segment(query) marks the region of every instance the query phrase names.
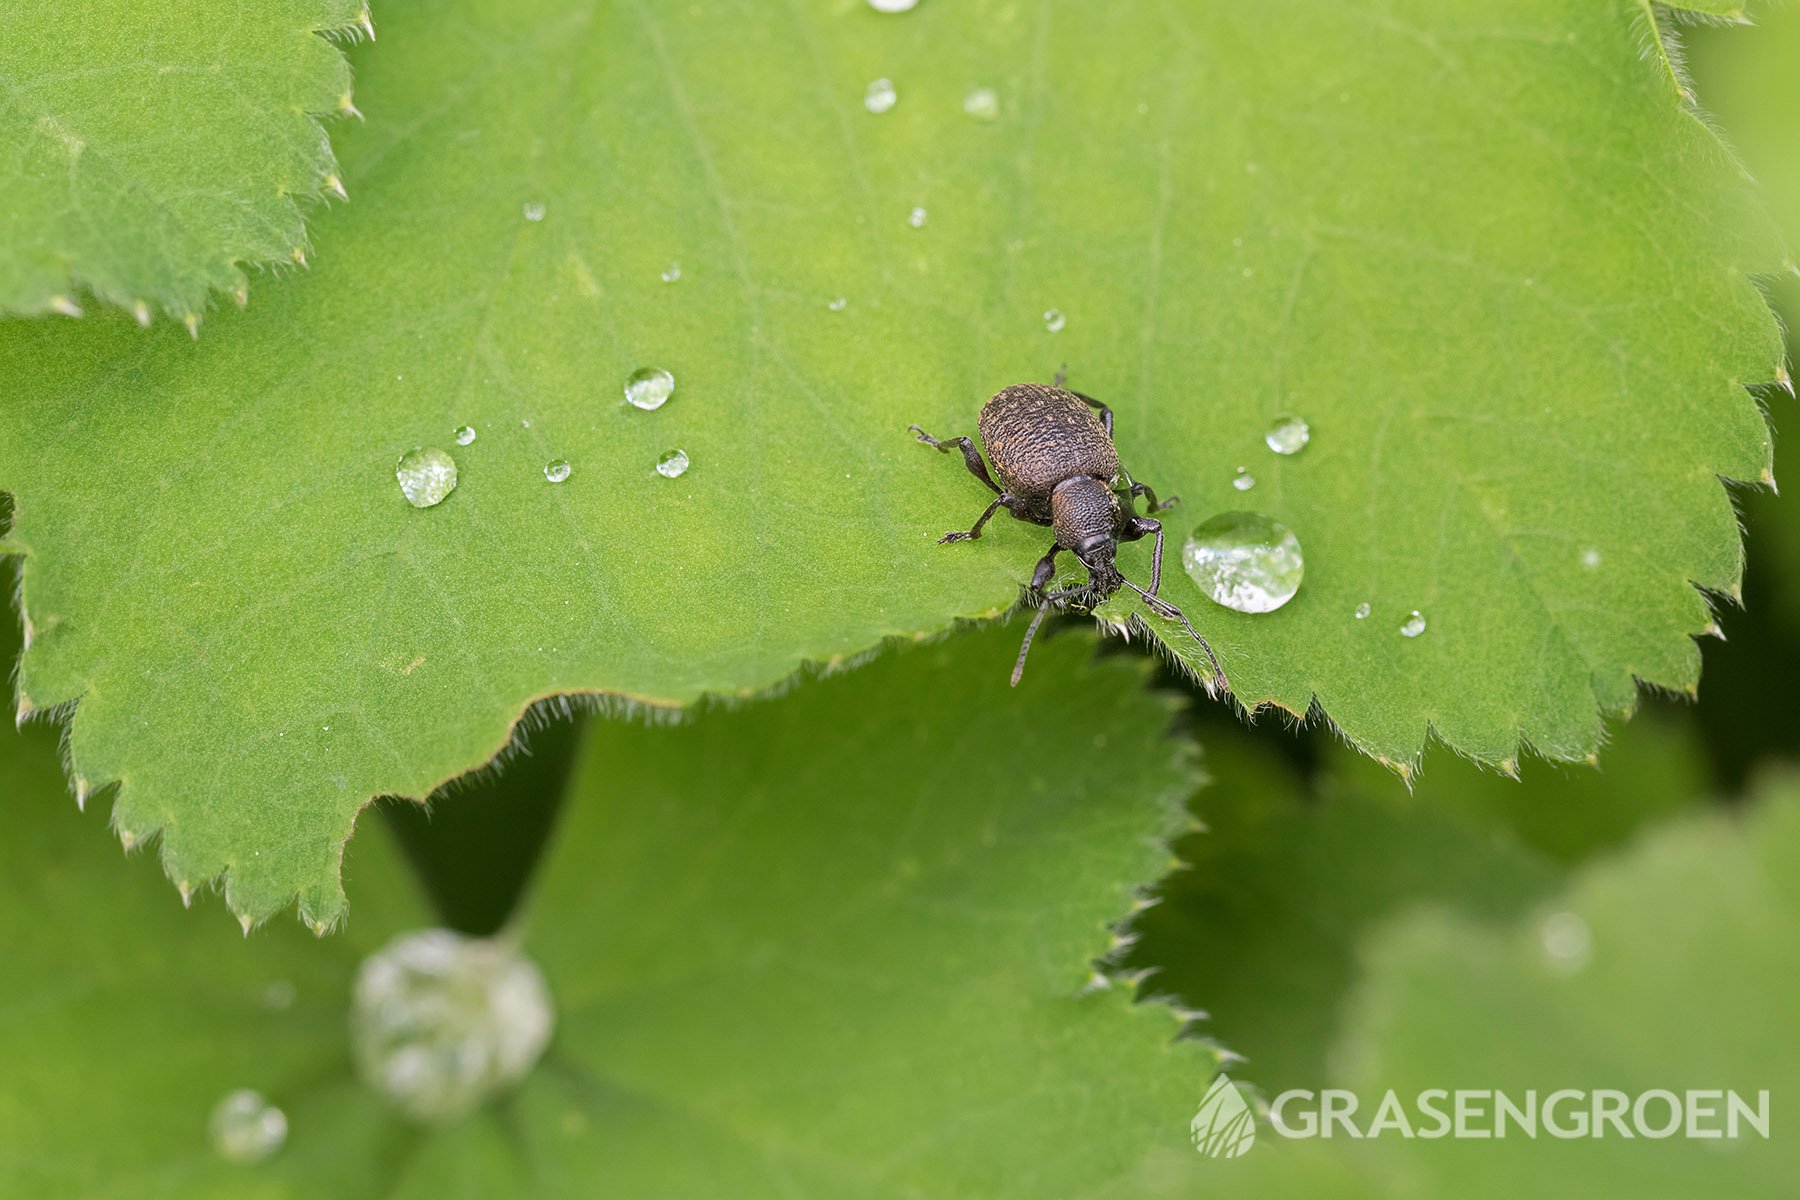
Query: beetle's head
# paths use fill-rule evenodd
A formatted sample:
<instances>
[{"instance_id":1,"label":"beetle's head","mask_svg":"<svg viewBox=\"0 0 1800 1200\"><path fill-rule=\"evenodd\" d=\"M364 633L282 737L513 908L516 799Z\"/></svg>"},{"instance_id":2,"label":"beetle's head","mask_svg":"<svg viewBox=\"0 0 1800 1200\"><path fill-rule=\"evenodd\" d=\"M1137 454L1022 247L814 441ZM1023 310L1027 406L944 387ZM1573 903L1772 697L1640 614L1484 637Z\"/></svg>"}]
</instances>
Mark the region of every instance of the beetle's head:
<instances>
[{"instance_id":1,"label":"beetle's head","mask_svg":"<svg viewBox=\"0 0 1800 1200\"><path fill-rule=\"evenodd\" d=\"M1058 545L1074 553L1090 571L1091 585L1101 597L1109 595L1120 587L1120 576L1114 564L1118 537L1125 514L1117 496L1106 482L1089 475L1064 480L1052 493L1050 508Z\"/></svg>"}]
</instances>

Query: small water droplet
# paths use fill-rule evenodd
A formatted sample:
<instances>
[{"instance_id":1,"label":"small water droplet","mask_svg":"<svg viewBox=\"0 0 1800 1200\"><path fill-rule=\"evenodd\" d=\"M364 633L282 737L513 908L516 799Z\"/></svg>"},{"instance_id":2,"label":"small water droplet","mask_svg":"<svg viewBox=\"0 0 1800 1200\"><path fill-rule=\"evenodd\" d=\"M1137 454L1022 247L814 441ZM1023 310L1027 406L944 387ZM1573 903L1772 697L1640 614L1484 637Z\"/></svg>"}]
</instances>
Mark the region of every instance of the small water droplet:
<instances>
[{"instance_id":1,"label":"small water droplet","mask_svg":"<svg viewBox=\"0 0 1800 1200\"><path fill-rule=\"evenodd\" d=\"M1051 308L1044 312L1043 317L1046 330L1052 333L1060 332L1066 326L1066 317L1059 309Z\"/></svg>"},{"instance_id":2,"label":"small water droplet","mask_svg":"<svg viewBox=\"0 0 1800 1200\"><path fill-rule=\"evenodd\" d=\"M830 300L827 306L830 311L837 312L844 311L847 306L847 299L841 295Z\"/></svg>"},{"instance_id":3,"label":"small water droplet","mask_svg":"<svg viewBox=\"0 0 1800 1200\"><path fill-rule=\"evenodd\" d=\"M1281 608L1298 592L1304 573L1304 560L1299 541L1288 528L1263 514L1250 512L1227 512L1210 518L1195 529L1184 545L1182 559L1187 573L1214 602L1242 613L1266 613Z\"/></svg>"},{"instance_id":4,"label":"small water droplet","mask_svg":"<svg viewBox=\"0 0 1800 1200\"><path fill-rule=\"evenodd\" d=\"M634 406L647 411L657 410L671 397L675 384L675 379L671 372L660 368L643 367L633 372L627 379L624 389L625 400Z\"/></svg>"},{"instance_id":5,"label":"small water droplet","mask_svg":"<svg viewBox=\"0 0 1800 1200\"><path fill-rule=\"evenodd\" d=\"M686 472L690 464L690 459L686 452L680 449L673 449L663 453L658 459L654 469L661 475L668 478L678 477Z\"/></svg>"},{"instance_id":6,"label":"small water droplet","mask_svg":"<svg viewBox=\"0 0 1800 1200\"><path fill-rule=\"evenodd\" d=\"M536 222L542 221L546 214L546 208L543 203L534 201L525 203L522 210L524 217L527 221Z\"/></svg>"},{"instance_id":7,"label":"small water droplet","mask_svg":"<svg viewBox=\"0 0 1800 1200\"><path fill-rule=\"evenodd\" d=\"M1591 934L1587 922L1576 913L1564 911L1552 914L1543 921L1539 931L1539 942L1548 963L1556 972L1567 974L1579 971L1586 966L1591 954Z\"/></svg>"},{"instance_id":8,"label":"small water droplet","mask_svg":"<svg viewBox=\"0 0 1800 1200\"><path fill-rule=\"evenodd\" d=\"M892 81L884 77L872 81L865 90L864 106L867 111L873 114L883 114L891 110L897 102L897 92Z\"/></svg>"},{"instance_id":9,"label":"small water droplet","mask_svg":"<svg viewBox=\"0 0 1800 1200\"><path fill-rule=\"evenodd\" d=\"M1584 566L1590 569L1598 568L1603 560L1599 549L1590 547L1583 550L1581 556L1581 561Z\"/></svg>"},{"instance_id":10,"label":"small water droplet","mask_svg":"<svg viewBox=\"0 0 1800 1200\"><path fill-rule=\"evenodd\" d=\"M1354 615L1357 620L1363 620L1371 616L1372 608L1368 602L1362 602L1357 605L1354 611Z\"/></svg>"},{"instance_id":11,"label":"small water droplet","mask_svg":"<svg viewBox=\"0 0 1800 1200\"><path fill-rule=\"evenodd\" d=\"M214 1106L209 1121L209 1136L213 1151L228 1162L248 1165L266 1160L281 1148L287 1137L287 1119L281 1109L272 1105L259 1093L249 1088L230 1091Z\"/></svg>"},{"instance_id":12,"label":"small water droplet","mask_svg":"<svg viewBox=\"0 0 1800 1200\"><path fill-rule=\"evenodd\" d=\"M538 968L507 942L465 936L442 928L403 934L363 961L356 976L351 1017L352 1050L363 1082L400 1110L422 1122L451 1121L522 1079L540 1057L555 1023L549 994Z\"/></svg>"},{"instance_id":13,"label":"small water droplet","mask_svg":"<svg viewBox=\"0 0 1800 1200\"><path fill-rule=\"evenodd\" d=\"M568 479L571 473L571 467L567 459L555 459L547 462L543 470L544 476L548 482L555 484L560 483Z\"/></svg>"},{"instance_id":14,"label":"small water droplet","mask_svg":"<svg viewBox=\"0 0 1800 1200\"><path fill-rule=\"evenodd\" d=\"M1254 475L1250 474L1246 467L1239 466L1232 480L1232 487L1241 492L1250 490L1256 486L1257 481Z\"/></svg>"},{"instance_id":15,"label":"small water droplet","mask_svg":"<svg viewBox=\"0 0 1800 1200\"><path fill-rule=\"evenodd\" d=\"M924 207L916 206L910 210L908 217L908 223L912 228L917 229L924 227L928 219L928 212Z\"/></svg>"},{"instance_id":16,"label":"small water droplet","mask_svg":"<svg viewBox=\"0 0 1800 1200\"><path fill-rule=\"evenodd\" d=\"M997 119L999 112L999 100L995 89L987 87L977 87L966 95L963 102L963 110L967 115L983 121L991 121Z\"/></svg>"},{"instance_id":17,"label":"small water droplet","mask_svg":"<svg viewBox=\"0 0 1800 1200\"><path fill-rule=\"evenodd\" d=\"M682 269L679 262L673 262L659 275L664 283L674 283L682 279Z\"/></svg>"},{"instance_id":18,"label":"small water droplet","mask_svg":"<svg viewBox=\"0 0 1800 1200\"><path fill-rule=\"evenodd\" d=\"M1284 415L1276 418L1265 433L1264 439L1269 448L1277 454L1294 455L1306 446L1310 438L1310 427L1304 419L1293 415Z\"/></svg>"},{"instance_id":19,"label":"small water droplet","mask_svg":"<svg viewBox=\"0 0 1800 1200\"><path fill-rule=\"evenodd\" d=\"M1407 638L1416 638L1427 630L1427 621L1424 615L1418 610L1412 610L1399 628L1400 633Z\"/></svg>"},{"instance_id":20,"label":"small water droplet","mask_svg":"<svg viewBox=\"0 0 1800 1200\"><path fill-rule=\"evenodd\" d=\"M405 497L415 508L427 508L440 503L455 489L457 482L457 468L454 459L445 451L432 447L416 447L401 456L396 465L396 478Z\"/></svg>"},{"instance_id":21,"label":"small water droplet","mask_svg":"<svg viewBox=\"0 0 1800 1200\"><path fill-rule=\"evenodd\" d=\"M877 12L895 14L908 12L917 6L920 0L868 0L869 6Z\"/></svg>"},{"instance_id":22,"label":"small water droplet","mask_svg":"<svg viewBox=\"0 0 1800 1200\"><path fill-rule=\"evenodd\" d=\"M477 439L477 431L474 426L464 425L454 429L454 441L460 446L466 446L471 444Z\"/></svg>"}]
</instances>

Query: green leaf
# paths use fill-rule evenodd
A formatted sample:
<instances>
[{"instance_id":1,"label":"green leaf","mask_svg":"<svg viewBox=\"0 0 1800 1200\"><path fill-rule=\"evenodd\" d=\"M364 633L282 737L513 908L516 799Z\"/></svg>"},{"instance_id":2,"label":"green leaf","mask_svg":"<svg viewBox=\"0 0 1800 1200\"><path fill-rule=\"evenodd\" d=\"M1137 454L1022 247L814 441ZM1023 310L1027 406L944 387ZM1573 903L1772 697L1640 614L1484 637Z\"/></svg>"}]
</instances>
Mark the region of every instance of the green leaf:
<instances>
[{"instance_id":1,"label":"green leaf","mask_svg":"<svg viewBox=\"0 0 1800 1200\"><path fill-rule=\"evenodd\" d=\"M347 1076L344 1011L355 956L413 922L383 829L359 839L349 872L357 910L345 936L315 943L290 922L244 939L214 912L185 914L140 861L123 871L62 800L48 738L29 755L0 746L10 836L0 843L0 918L9 961L0 978L0 1129L0 1193L43 1197L547 1195L904 1197L1193 1196L1186 1125L1215 1062L1159 1008L1132 1004L1127 985L1094 986L1091 966L1144 884L1162 869L1182 798L1197 784L1190 743L1167 735L1175 701L1145 689L1141 664L1093 654L1090 636L1053 639L1033 666L1047 686L1015 701L990 661L1012 645L1004 632L909 650L768 704L705 713L675 728L599 722L576 773L553 853L518 925L525 949L541 964L559 1013L548 1057L509 1100L440 1132L411 1131ZM206 1111L227 1089L255 1086L288 1112L290 1145L262 1168L230 1168L204 1151ZM262 1002L267 983L293 981L292 1009L271 1013Z\"/></svg>"},{"instance_id":2,"label":"green leaf","mask_svg":"<svg viewBox=\"0 0 1800 1200\"><path fill-rule=\"evenodd\" d=\"M341 913L335 869L356 812L373 794L421 795L492 756L527 703L551 693L596 693L659 705L767 689L799 668L1006 609L1049 538L1004 517L979 544L932 544L976 515L985 490L904 432L970 433L983 396L1069 362L1074 385L1112 401L1127 467L1185 504L1169 530L1249 504L1287 523L1307 548L1306 585L1278 614L1251 617L1211 606L1172 563L1164 586L1219 650L1240 702L1324 714L1358 746L1407 770L1432 734L1481 761L1587 756L1638 681L1691 689L1708 603L1691 585L1730 590L1741 568L1736 517L1718 477L1759 478L1770 432L1742 385L1774 372L1778 331L1745 271L1774 261L1739 175L1681 99L1641 4L1450 6L1413 0L1377 15L1302 1L1196 14L1161 4L928 4L905 16L742 3L551 5L462 0L392 17L392 45L363 64L360 91L377 120L341 139L359 203L319 221L320 267L203 342L139 337L120 321L0 330L1 483L15 493L33 642L20 673L24 709L74 702L72 763L87 788L118 783L117 824L160 845L176 879L227 878L233 910L262 917L298 895L311 920ZM398 456L417 445L454 449L461 483L436 509L409 508L391 474ZM621 404L623 380L642 366L673 371L675 398L654 414ZM1290 408L1311 420L1313 444L1289 459L1263 447L1269 420ZM894 79L899 103L877 116L861 100L874 78ZM977 84L998 94L992 122L962 111ZM675 446L693 461L677 481L651 470ZM1150 547L1138 543L1120 561L1144 581ZM1411 609L1427 614L1423 637L1397 633ZM573 464L566 483L544 481L550 459ZM1230 484L1241 463L1260 480L1248 494Z\"/></svg>"},{"instance_id":3,"label":"green leaf","mask_svg":"<svg viewBox=\"0 0 1800 1200\"><path fill-rule=\"evenodd\" d=\"M349 66L327 36L353 35L369 26L363 0L251 0L233 5L228 19L213 6L140 3L135 0L83 0L79 3L13 5L0 46L0 160L8 164L0 223L0 312L80 314L80 291L134 311L147 324L154 309L197 322L214 290L247 297L245 267L302 262L308 246L303 204L343 190L319 114L351 111Z\"/></svg>"}]
</instances>

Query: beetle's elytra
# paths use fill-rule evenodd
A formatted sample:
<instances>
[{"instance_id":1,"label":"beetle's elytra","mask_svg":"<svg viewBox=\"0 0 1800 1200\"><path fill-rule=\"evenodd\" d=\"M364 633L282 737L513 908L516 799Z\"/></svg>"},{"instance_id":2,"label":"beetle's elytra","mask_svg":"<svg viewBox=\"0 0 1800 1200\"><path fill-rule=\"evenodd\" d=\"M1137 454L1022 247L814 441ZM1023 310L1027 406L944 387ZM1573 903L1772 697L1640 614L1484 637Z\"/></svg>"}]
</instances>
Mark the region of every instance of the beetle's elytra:
<instances>
[{"instance_id":1,"label":"beetle's elytra","mask_svg":"<svg viewBox=\"0 0 1800 1200\"><path fill-rule=\"evenodd\" d=\"M1180 622L1207 653L1219 684L1226 682L1215 655L1178 607L1158 597L1165 536L1160 521L1136 514L1136 499L1145 498L1147 514L1165 511L1178 503L1175 496L1159 503L1153 489L1132 479L1122 468L1112 439L1113 413L1105 404L1081 393L1064 389L1060 373L1052 386L1028 383L1006 387L986 402L976 423L993 475L970 437L936 439L915 425L910 427L922 442L945 453L960 449L969 471L998 495L968 530L945 533L941 544L977 539L988 520L1002 507L1017 519L1052 528L1056 539L1035 568L1027 593L1039 608L1026 633L1011 679L1017 686L1033 639L1047 611L1093 607L1125 586L1137 592L1154 613ZM1150 586L1145 590L1123 577L1115 566L1116 544L1145 538L1154 536ZM1073 552L1090 573L1086 584L1045 593L1058 552Z\"/></svg>"}]
</instances>

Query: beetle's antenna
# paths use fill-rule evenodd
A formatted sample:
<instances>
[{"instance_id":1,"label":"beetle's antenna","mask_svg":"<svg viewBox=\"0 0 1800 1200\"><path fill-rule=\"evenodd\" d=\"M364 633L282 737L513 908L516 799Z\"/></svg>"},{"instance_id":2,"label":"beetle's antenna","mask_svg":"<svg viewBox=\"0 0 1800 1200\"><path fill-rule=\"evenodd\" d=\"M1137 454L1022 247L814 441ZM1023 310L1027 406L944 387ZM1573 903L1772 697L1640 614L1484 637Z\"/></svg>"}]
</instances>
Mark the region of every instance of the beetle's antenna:
<instances>
[{"instance_id":1,"label":"beetle's antenna","mask_svg":"<svg viewBox=\"0 0 1800 1200\"><path fill-rule=\"evenodd\" d=\"M1048 603L1039 607L1029 626L1020 649L1011 677L1011 686L1016 687L1021 680L1028 654L1035 636L1049 609Z\"/></svg>"},{"instance_id":2,"label":"beetle's antenna","mask_svg":"<svg viewBox=\"0 0 1800 1200\"><path fill-rule=\"evenodd\" d=\"M1126 578L1124 583L1143 598L1147 606L1160 616L1177 619L1205 652L1220 685L1229 691L1229 682L1210 644L1195 630L1181 609L1169 602L1151 594Z\"/></svg>"}]
</instances>

